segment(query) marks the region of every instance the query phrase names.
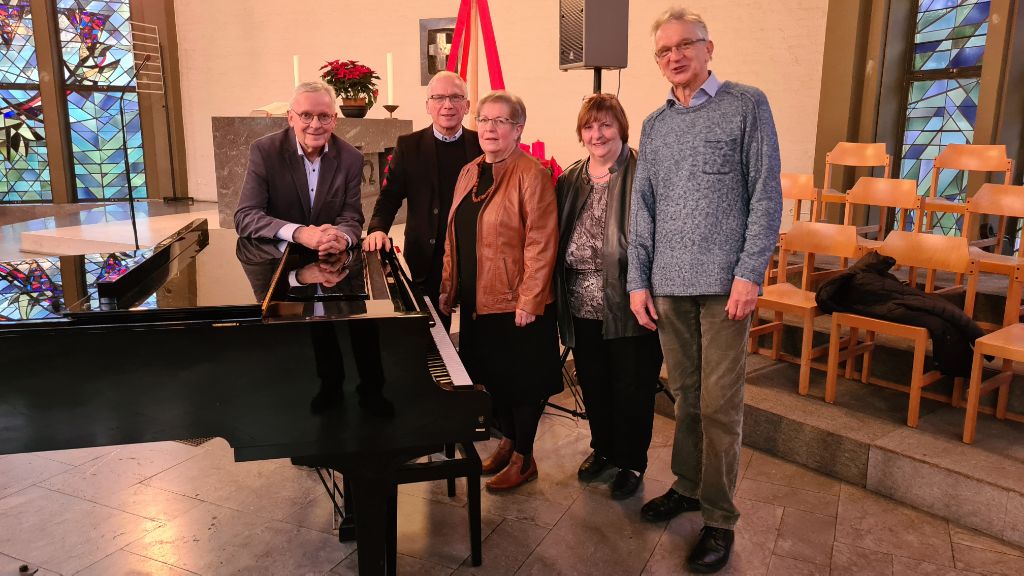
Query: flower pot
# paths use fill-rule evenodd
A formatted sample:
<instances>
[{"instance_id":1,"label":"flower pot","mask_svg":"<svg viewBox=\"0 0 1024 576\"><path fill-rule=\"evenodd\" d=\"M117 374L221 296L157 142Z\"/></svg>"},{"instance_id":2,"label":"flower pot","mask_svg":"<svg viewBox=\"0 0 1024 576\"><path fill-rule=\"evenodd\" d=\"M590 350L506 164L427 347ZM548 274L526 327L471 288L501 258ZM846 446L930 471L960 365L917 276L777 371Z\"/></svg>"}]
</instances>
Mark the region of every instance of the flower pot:
<instances>
[{"instance_id":1,"label":"flower pot","mask_svg":"<svg viewBox=\"0 0 1024 576\"><path fill-rule=\"evenodd\" d=\"M368 111L367 100L364 96L363 98L342 98L340 108L343 116L347 118L364 118Z\"/></svg>"}]
</instances>

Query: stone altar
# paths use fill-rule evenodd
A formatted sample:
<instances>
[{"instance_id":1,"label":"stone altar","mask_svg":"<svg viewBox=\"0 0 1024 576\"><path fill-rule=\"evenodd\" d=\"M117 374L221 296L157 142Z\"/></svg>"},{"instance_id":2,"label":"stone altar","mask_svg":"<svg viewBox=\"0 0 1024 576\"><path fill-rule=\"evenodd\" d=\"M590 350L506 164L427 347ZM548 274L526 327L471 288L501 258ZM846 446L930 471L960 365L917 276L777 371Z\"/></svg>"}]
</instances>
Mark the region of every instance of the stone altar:
<instances>
[{"instance_id":1,"label":"stone altar","mask_svg":"<svg viewBox=\"0 0 1024 576\"><path fill-rule=\"evenodd\" d=\"M287 125L287 118L280 117L213 117L212 121L218 207L220 227L233 228L233 214L237 204L246 170L250 143L262 136L284 129ZM383 169L388 155L396 143L398 136L412 132L412 120L384 119L351 119L338 117L334 133L361 151L364 157L362 192L362 207L367 224L379 193ZM406 212L404 203L395 220L395 224L405 223Z\"/></svg>"}]
</instances>

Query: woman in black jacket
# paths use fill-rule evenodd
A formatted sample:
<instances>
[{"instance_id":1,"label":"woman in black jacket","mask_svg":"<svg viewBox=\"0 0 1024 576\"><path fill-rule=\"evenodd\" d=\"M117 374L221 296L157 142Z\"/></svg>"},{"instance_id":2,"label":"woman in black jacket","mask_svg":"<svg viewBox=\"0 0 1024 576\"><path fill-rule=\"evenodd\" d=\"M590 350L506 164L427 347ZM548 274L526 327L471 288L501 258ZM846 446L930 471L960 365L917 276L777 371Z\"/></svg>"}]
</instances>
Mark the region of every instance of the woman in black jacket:
<instances>
[{"instance_id":1,"label":"woman in black jacket","mask_svg":"<svg viewBox=\"0 0 1024 576\"><path fill-rule=\"evenodd\" d=\"M619 469L612 484L612 498L624 499L637 492L647 465L647 452L651 439L656 388L663 358L657 334L640 326L629 308L629 298L625 288L631 191L636 165L636 152L628 147L628 120L616 96L598 93L585 99L577 120L577 136L587 150L588 157L573 164L560 177L557 184L559 215L559 253L555 271L559 332L565 346L572 349L577 374L591 428L593 451L579 467L579 479L590 482L611 464Z\"/></svg>"}]
</instances>

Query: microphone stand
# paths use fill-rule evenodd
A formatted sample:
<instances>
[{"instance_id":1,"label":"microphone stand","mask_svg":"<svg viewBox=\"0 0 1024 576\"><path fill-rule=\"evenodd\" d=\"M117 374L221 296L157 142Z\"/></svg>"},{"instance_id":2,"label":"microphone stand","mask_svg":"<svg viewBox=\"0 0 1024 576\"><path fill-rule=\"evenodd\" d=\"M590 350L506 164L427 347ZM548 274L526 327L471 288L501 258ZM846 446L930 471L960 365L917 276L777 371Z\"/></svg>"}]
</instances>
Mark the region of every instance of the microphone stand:
<instances>
[{"instance_id":1,"label":"microphone stand","mask_svg":"<svg viewBox=\"0 0 1024 576\"><path fill-rule=\"evenodd\" d=\"M121 124L122 138L122 149L126 180L128 191L128 200L135 247L136 251L140 249L138 237L137 222L134 204L133 189L128 150L127 133L127 126L125 121L124 108L124 97L127 91L122 91L119 100L119 111ZM142 69L150 59L151 55L147 54L139 66L136 66L132 75L129 80L128 85L135 81Z\"/></svg>"}]
</instances>

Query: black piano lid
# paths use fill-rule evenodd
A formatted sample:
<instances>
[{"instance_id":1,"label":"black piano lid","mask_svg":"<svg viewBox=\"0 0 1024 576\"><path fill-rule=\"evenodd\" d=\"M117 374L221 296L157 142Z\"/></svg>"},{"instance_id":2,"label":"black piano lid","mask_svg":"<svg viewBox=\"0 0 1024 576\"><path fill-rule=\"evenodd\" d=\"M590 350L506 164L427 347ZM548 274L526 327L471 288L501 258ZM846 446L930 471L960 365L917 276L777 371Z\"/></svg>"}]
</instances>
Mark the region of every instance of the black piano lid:
<instances>
[{"instance_id":1,"label":"black piano lid","mask_svg":"<svg viewBox=\"0 0 1024 576\"><path fill-rule=\"evenodd\" d=\"M245 323L429 316L419 305L394 253L370 253L354 250L344 255L346 278L334 286L292 287L293 272L306 265L316 265L316 257L299 246L274 240L239 238L232 229L207 229L205 220L195 220L151 249L135 251L40 259L0 264L0 333L11 330L48 327L140 325L204 322ZM80 285L64 287L62 277ZM275 286L273 293L266 297L271 281ZM61 267L68 268L62 276Z\"/></svg>"}]
</instances>

